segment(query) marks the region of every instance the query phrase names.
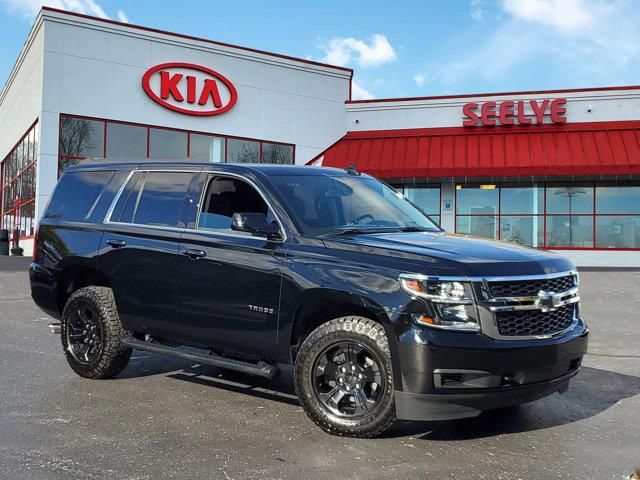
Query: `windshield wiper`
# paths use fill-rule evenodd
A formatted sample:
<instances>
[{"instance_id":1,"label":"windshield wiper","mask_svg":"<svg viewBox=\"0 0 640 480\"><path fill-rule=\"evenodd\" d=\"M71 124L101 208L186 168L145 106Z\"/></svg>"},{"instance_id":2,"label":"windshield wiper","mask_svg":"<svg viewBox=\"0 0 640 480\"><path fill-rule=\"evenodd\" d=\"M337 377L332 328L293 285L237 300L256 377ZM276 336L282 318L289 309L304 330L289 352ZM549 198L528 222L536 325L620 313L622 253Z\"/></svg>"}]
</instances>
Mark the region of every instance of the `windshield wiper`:
<instances>
[{"instance_id":1,"label":"windshield wiper","mask_svg":"<svg viewBox=\"0 0 640 480\"><path fill-rule=\"evenodd\" d=\"M414 226L406 226L398 229L399 231L404 232L438 232L439 230L427 228L426 227Z\"/></svg>"},{"instance_id":2,"label":"windshield wiper","mask_svg":"<svg viewBox=\"0 0 640 480\"><path fill-rule=\"evenodd\" d=\"M346 228L326 233L321 236L328 237L338 236L345 235L364 234L381 233L387 233L393 231L398 231L394 228L388 229L390 228Z\"/></svg>"}]
</instances>

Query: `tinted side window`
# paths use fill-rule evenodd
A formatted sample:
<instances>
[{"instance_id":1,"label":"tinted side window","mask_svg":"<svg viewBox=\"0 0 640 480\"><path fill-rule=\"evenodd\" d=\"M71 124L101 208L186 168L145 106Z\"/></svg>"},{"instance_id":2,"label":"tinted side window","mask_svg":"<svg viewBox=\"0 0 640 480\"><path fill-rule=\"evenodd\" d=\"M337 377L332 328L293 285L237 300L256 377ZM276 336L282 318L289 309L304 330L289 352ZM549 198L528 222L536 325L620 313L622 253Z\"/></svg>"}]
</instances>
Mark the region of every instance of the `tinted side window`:
<instances>
[{"instance_id":1,"label":"tinted side window","mask_svg":"<svg viewBox=\"0 0 640 480\"><path fill-rule=\"evenodd\" d=\"M193 173L157 172L152 172L147 175L133 218L133 223L140 224L166 226L174 227L179 226L180 216L190 182L193 177Z\"/></svg>"},{"instance_id":2,"label":"tinted side window","mask_svg":"<svg viewBox=\"0 0 640 480\"><path fill-rule=\"evenodd\" d=\"M91 223L101 223L104 219L110 206L123 183L126 179L128 177L129 171L116 171L108 183L90 211L88 216L87 221Z\"/></svg>"},{"instance_id":3,"label":"tinted side window","mask_svg":"<svg viewBox=\"0 0 640 480\"><path fill-rule=\"evenodd\" d=\"M111 214L110 220L114 222L122 221L122 215L124 207L128 200L131 195L133 189L137 183L140 178L142 174L136 171L130 178L118 199L118 200Z\"/></svg>"},{"instance_id":4,"label":"tinted side window","mask_svg":"<svg viewBox=\"0 0 640 480\"><path fill-rule=\"evenodd\" d=\"M132 179L127 189L127 196L118 221L125 223L132 223L135 208L139 200L142 188L147 175L147 173L142 173L134 179Z\"/></svg>"},{"instance_id":5,"label":"tinted side window","mask_svg":"<svg viewBox=\"0 0 640 480\"><path fill-rule=\"evenodd\" d=\"M231 221L234 213L261 213L267 216L267 221L272 222L275 218L260 194L249 184L238 179L223 177L212 178L207 188L198 221L198 229L227 231L231 233Z\"/></svg>"},{"instance_id":6,"label":"tinted side window","mask_svg":"<svg viewBox=\"0 0 640 480\"><path fill-rule=\"evenodd\" d=\"M45 218L55 218L73 221L83 221L92 210L102 192L114 173L113 171L87 171L85 172L71 172L64 175L61 179L50 202Z\"/></svg>"}]
</instances>

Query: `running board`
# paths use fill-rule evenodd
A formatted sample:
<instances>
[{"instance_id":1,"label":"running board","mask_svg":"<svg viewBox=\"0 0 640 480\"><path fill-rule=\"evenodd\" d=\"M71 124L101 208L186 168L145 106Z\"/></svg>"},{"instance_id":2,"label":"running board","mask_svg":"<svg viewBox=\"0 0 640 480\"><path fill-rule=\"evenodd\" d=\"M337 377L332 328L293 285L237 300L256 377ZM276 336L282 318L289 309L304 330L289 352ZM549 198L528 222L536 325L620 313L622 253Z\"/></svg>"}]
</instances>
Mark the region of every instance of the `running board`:
<instances>
[{"instance_id":1,"label":"running board","mask_svg":"<svg viewBox=\"0 0 640 480\"><path fill-rule=\"evenodd\" d=\"M280 373L279 368L261 361L256 364L222 357L215 355L208 355L189 352L176 348L130 338L125 338L120 341L124 345L135 349L173 356L199 363L232 370L267 378L272 379Z\"/></svg>"}]
</instances>

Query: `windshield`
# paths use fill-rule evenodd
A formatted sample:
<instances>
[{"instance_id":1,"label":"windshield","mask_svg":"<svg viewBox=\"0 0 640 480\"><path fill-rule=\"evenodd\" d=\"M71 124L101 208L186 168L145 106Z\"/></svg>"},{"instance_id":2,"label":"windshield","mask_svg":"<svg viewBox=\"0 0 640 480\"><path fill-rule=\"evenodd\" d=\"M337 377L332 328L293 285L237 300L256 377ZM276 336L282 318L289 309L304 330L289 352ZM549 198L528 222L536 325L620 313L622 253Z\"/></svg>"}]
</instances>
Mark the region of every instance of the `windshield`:
<instances>
[{"instance_id":1,"label":"windshield","mask_svg":"<svg viewBox=\"0 0 640 480\"><path fill-rule=\"evenodd\" d=\"M312 236L338 234L395 231L440 231L439 227L400 193L381 182L370 177L358 176L331 176L321 174L317 175L285 176L274 176L270 179L276 190L280 195L287 210L303 234Z\"/></svg>"}]
</instances>

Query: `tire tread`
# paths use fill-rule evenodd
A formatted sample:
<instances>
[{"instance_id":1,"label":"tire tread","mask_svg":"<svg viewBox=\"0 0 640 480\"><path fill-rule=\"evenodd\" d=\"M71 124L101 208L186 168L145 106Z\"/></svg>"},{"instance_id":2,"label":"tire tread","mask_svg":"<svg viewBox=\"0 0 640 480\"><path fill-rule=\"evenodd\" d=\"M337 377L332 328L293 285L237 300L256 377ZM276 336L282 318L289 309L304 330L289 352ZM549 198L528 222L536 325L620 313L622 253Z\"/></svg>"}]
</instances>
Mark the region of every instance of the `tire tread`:
<instances>
[{"instance_id":1,"label":"tire tread","mask_svg":"<svg viewBox=\"0 0 640 480\"><path fill-rule=\"evenodd\" d=\"M395 406L393 399L393 381L391 369L391 354L388 339L384 327L376 321L360 316L347 316L334 319L317 327L304 341L298 353L294 367L294 380L297 395L303 408L309 417L320 427L327 432L334 435L364 438L376 437L389 428L396 421ZM368 418L366 423L361 423L357 425L350 425L346 423L340 425L331 421L316 408L310 400L311 392L307 392L305 385L306 376L310 374L310 363L307 357L312 353L314 346L320 341L334 336L337 340L344 339L344 333L367 337L374 342L388 360L387 378L388 390L385 394L391 397L385 400L389 403L381 415Z\"/></svg>"},{"instance_id":2,"label":"tire tread","mask_svg":"<svg viewBox=\"0 0 640 480\"><path fill-rule=\"evenodd\" d=\"M121 372L128 364L132 353L132 349L123 345L120 340L129 334L123 327L120 320L112 290L108 287L90 286L79 289L70 296L63 310L61 339L66 358L72 369L79 375L86 378L97 379L111 378ZM97 363L93 365L83 365L77 362L69 352L66 343L66 314L68 307L80 298L84 298L94 303L100 313L100 318L103 328L103 340L104 348Z\"/></svg>"}]
</instances>

